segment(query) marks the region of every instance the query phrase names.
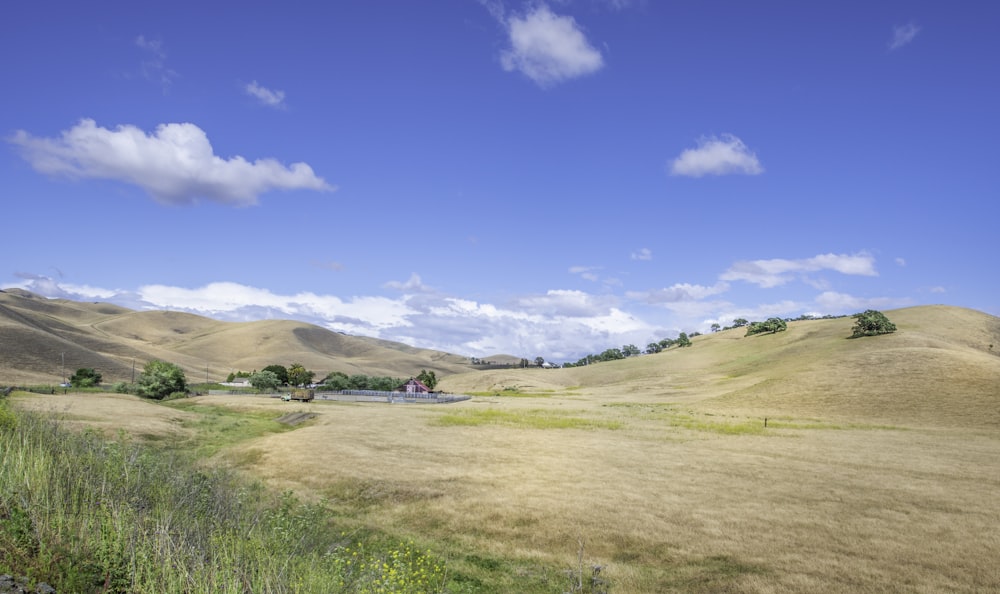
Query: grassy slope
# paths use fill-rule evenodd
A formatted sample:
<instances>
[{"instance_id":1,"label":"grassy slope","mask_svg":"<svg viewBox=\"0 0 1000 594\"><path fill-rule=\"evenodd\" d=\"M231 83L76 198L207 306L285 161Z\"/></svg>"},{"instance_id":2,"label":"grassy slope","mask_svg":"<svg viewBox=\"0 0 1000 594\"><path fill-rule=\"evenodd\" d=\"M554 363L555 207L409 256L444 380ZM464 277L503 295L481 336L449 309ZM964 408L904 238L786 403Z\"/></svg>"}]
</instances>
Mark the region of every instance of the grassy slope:
<instances>
[{"instance_id":1,"label":"grassy slope","mask_svg":"<svg viewBox=\"0 0 1000 594\"><path fill-rule=\"evenodd\" d=\"M103 373L105 382L131 381L133 360L140 371L145 362L156 357L184 367L190 382L223 380L233 370L251 371L272 364L301 363L321 376L331 371L407 377L427 368L441 375L470 370L467 358L370 338L343 335L309 324L285 320L231 323L180 312L156 311L138 312L107 304L43 299L20 290L0 291L0 384L58 383L62 375L64 359L67 375L81 367L92 367Z\"/></svg>"},{"instance_id":2,"label":"grassy slope","mask_svg":"<svg viewBox=\"0 0 1000 594\"><path fill-rule=\"evenodd\" d=\"M579 368L555 370L528 369L468 373L445 378L439 386L445 391L497 392L514 387L526 392L602 393L602 397L627 402L638 398L696 406L699 410L761 416L794 415L936 425L1000 426L1000 319L972 310L942 306L925 306L886 312L899 329L892 335L850 339L852 318L792 322L783 333L745 337L741 328L695 338L693 347Z\"/></svg>"}]
</instances>

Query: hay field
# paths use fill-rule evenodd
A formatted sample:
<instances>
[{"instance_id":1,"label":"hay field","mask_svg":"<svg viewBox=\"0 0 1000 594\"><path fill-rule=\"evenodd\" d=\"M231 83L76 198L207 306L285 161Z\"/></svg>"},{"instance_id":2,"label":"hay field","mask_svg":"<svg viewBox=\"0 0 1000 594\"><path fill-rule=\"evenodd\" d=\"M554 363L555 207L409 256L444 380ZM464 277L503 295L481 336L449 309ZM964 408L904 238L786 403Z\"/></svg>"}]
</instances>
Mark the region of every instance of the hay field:
<instances>
[{"instance_id":1,"label":"hay field","mask_svg":"<svg viewBox=\"0 0 1000 594\"><path fill-rule=\"evenodd\" d=\"M468 373L444 378L442 389L481 393L469 401L446 405L351 404L318 401L306 404L242 397L199 397L197 401L276 417L302 409L317 417L290 430L247 439L213 454L216 462L233 464L277 487L328 501L335 514L357 525L411 538L445 556L452 569L475 577L481 591L566 591L568 583L552 581L563 570L585 565L601 565L613 592L923 592L1000 590L1000 358L1000 320L983 314L952 308L916 308L887 313L901 330L890 336L848 340L850 319L793 322L786 333L745 338L738 330L697 338L691 348L582 368ZM175 408L133 400L108 422L130 430L131 420L162 415L165 426L181 423ZM19 406L46 406L52 396L18 397ZM104 396L72 396L74 406L98 406ZM127 405L118 396L109 408Z\"/></svg>"}]
</instances>

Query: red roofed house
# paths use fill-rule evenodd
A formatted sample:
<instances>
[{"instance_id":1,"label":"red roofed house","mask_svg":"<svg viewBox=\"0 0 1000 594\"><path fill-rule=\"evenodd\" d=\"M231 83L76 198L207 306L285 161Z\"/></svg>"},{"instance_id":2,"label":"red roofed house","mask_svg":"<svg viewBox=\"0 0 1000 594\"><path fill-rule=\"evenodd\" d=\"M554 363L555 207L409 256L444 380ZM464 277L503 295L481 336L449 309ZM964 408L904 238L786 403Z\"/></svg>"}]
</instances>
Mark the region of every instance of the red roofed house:
<instances>
[{"instance_id":1,"label":"red roofed house","mask_svg":"<svg viewBox=\"0 0 1000 594\"><path fill-rule=\"evenodd\" d=\"M432 392L425 384L414 378L410 378L407 382L395 389L395 391L409 393L420 393L424 394Z\"/></svg>"}]
</instances>

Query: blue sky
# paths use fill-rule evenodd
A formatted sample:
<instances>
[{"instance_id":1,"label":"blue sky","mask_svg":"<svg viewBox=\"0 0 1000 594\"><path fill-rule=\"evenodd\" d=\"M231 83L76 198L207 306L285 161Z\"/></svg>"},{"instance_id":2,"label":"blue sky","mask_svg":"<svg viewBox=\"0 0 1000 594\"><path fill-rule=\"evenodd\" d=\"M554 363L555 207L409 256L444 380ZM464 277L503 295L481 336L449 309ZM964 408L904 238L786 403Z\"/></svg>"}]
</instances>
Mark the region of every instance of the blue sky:
<instances>
[{"instance_id":1,"label":"blue sky","mask_svg":"<svg viewBox=\"0 0 1000 594\"><path fill-rule=\"evenodd\" d=\"M297 318L336 330L473 356L506 353L561 362L623 344L639 345L743 318L835 314L944 302L1000 315L997 139L1000 135L1000 4L989 2L722 2L441 0L264 3L9 2L0 7L0 179L4 224L0 287L22 287L50 297L109 301L135 308L183 310L227 320Z\"/></svg>"}]
</instances>

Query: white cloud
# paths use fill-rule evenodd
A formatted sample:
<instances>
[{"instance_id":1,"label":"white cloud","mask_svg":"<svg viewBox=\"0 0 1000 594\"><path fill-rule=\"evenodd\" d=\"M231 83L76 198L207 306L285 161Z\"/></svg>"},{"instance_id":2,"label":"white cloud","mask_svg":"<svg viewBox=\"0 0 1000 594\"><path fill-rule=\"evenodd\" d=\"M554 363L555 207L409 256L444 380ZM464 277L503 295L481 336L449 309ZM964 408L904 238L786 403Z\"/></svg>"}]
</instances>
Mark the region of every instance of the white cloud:
<instances>
[{"instance_id":1,"label":"white cloud","mask_svg":"<svg viewBox=\"0 0 1000 594\"><path fill-rule=\"evenodd\" d=\"M100 127L92 119L83 119L74 127L61 133L58 138L39 138L20 130L7 140L21 148L22 155L38 171L45 174L82 178L113 179L141 187L159 202L170 204L190 204L201 198L225 204L241 206L255 204L260 194L275 189L304 189L328 191L334 190L305 163L294 163L287 167L273 159L259 159L251 163L240 156L225 159L216 155L204 131L192 123L172 123L159 125L153 134L148 135L135 126L123 125L112 130Z\"/></svg>"},{"instance_id":2,"label":"white cloud","mask_svg":"<svg viewBox=\"0 0 1000 594\"><path fill-rule=\"evenodd\" d=\"M686 283L675 284L670 287L639 292L627 292L626 296L631 299L652 304L658 304L675 303L689 301L699 301L711 296L723 293L729 290L729 283L719 282L712 286L697 285Z\"/></svg>"},{"instance_id":3,"label":"white cloud","mask_svg":"<svg viewBox=\"0 0 1000 594\"><path fill-rule=\"evenodd\" d=\"M433 290L423 284L421 277L413 272L407 281L390 281L384 284L384 287L400 291L406 293L418 293L427 292Z\"/></svg>"},{"instance_id":4,"label":"white cloud","mask_svg":"<svg viewBox=\"0 0 1000 594\"><path fill-rule=\"evenodd\" d=\"M912 300L905 298L877 297L873 298L865 297L858 297L847 294L830 291L819 294L814 301L819 310L832 314L856 313L869 309L885 309L909 306L913 304Z\"/></svg>"},{"instance_id":5,"label":"white cloud","mask_svg":"<svg viewBox=\"0 0 1000 594\"><path fill-rule=\"evenodd\" d=\"M898 49L912 42L916 35L920 32L921 28L911 21L910 23L903 25L893 27L893 34L888 46L890 51Z\"/></svg>"},{"instance_id":6,"label":"white cloud","mask_svg":"<svg viewBox=\"0 0 1000 594\"><path fill-rule=\"evenodd\" d=\"M751 152L742 140L731 134L725 134L720 137L704 137L698 140L698 148L684 150L671 164L669 172L673 175L700 177L707 175L722 175L735 174L758 175L764 171L755 153Z\"/></svg>"},{"instance_id":7,"label":"white cloud","mask_svg":"<svg viewBox=\"0 0 1000 594\"><path fill-rule=\"evenodd\" d=\"M632 260L644 261L648 261L652 260L652 251L648 248L642 248L634 252L630 256Z\"/></svg>"},{"instance_id":8,"label":"white cloud","mask_svg":"<svg viewBox=\"0 0 1000 594\"><path fill-rule=\"evenodd\" d=\"M541 86L546 87L574 78L590 74L600 70L604 64L602 54L589 43L583 32L572 17L555 15L545 4L539 4L522 17L510 17L504 22L509 37L510 47L502 52L500 58L502 67L507 71L519 71ZM503 11L490 10L495 17Z\"/></svg>"},{"instance_id":9,"label":"white cloud","mask_svg":"<svg viewBox=\"0 0 1000 594\"><path fill-rule=\"evenodd\" d=\"M894 260L897 265L901 267L905 267L906 265L906 261L903 257L898 257Z\"/></svg>"},{"instance_id":10,"label":"white cloud","mask_svg":"<svg viewBox=\"0 0 1000 594\"><path fill-rule=\"evenodd\" d=\"M577 266L573 266L569 268L569 273L578 275L585 280L596 282L601 279L598 274L600 267Z\"/></svg>"},{"instance_id":11,"label":"white cloud","mask_svg":"<svg viewBox=\"0 0 1000 594\"><path fill-rule=\"evenodd\" d=\"M854 255L836 254L821 254L811 258L798 260L778 259L747 261L736 262L720 276L720 280L729 281L741 280L766 288L784 285L802 273L829 270L848 275L877 276L874 264L874 258L869 254L863 252Z\"/></svg>"},{"instance_id":12,"label":"white cloud","mask_svg":"<svg viewBox=\"0 0 1000 594\"><path fill-rule=\"evenodd\" d=\"M284 109L286 106L284 102L285 96L284 91L278 90L272 90L259 85L256 80L245 86L245 92L249 95L254 97L260 101L263 105L278 109Z\"/></svg>"},{"instance_id":13,"label":"white cloud","mask_svg":"<svg viewBox=\"0 0 1000 594\"><path fill-rule=\"evenodd\" d=\"M526 296L516 299L513 306L516 310L533 314L555 315L562 317L579 317L599 316L610 309L617 303L617 299L611 296L596 296L577 290L551 290L543 295L536 295Z\"/></svg>"}]
</instances>

